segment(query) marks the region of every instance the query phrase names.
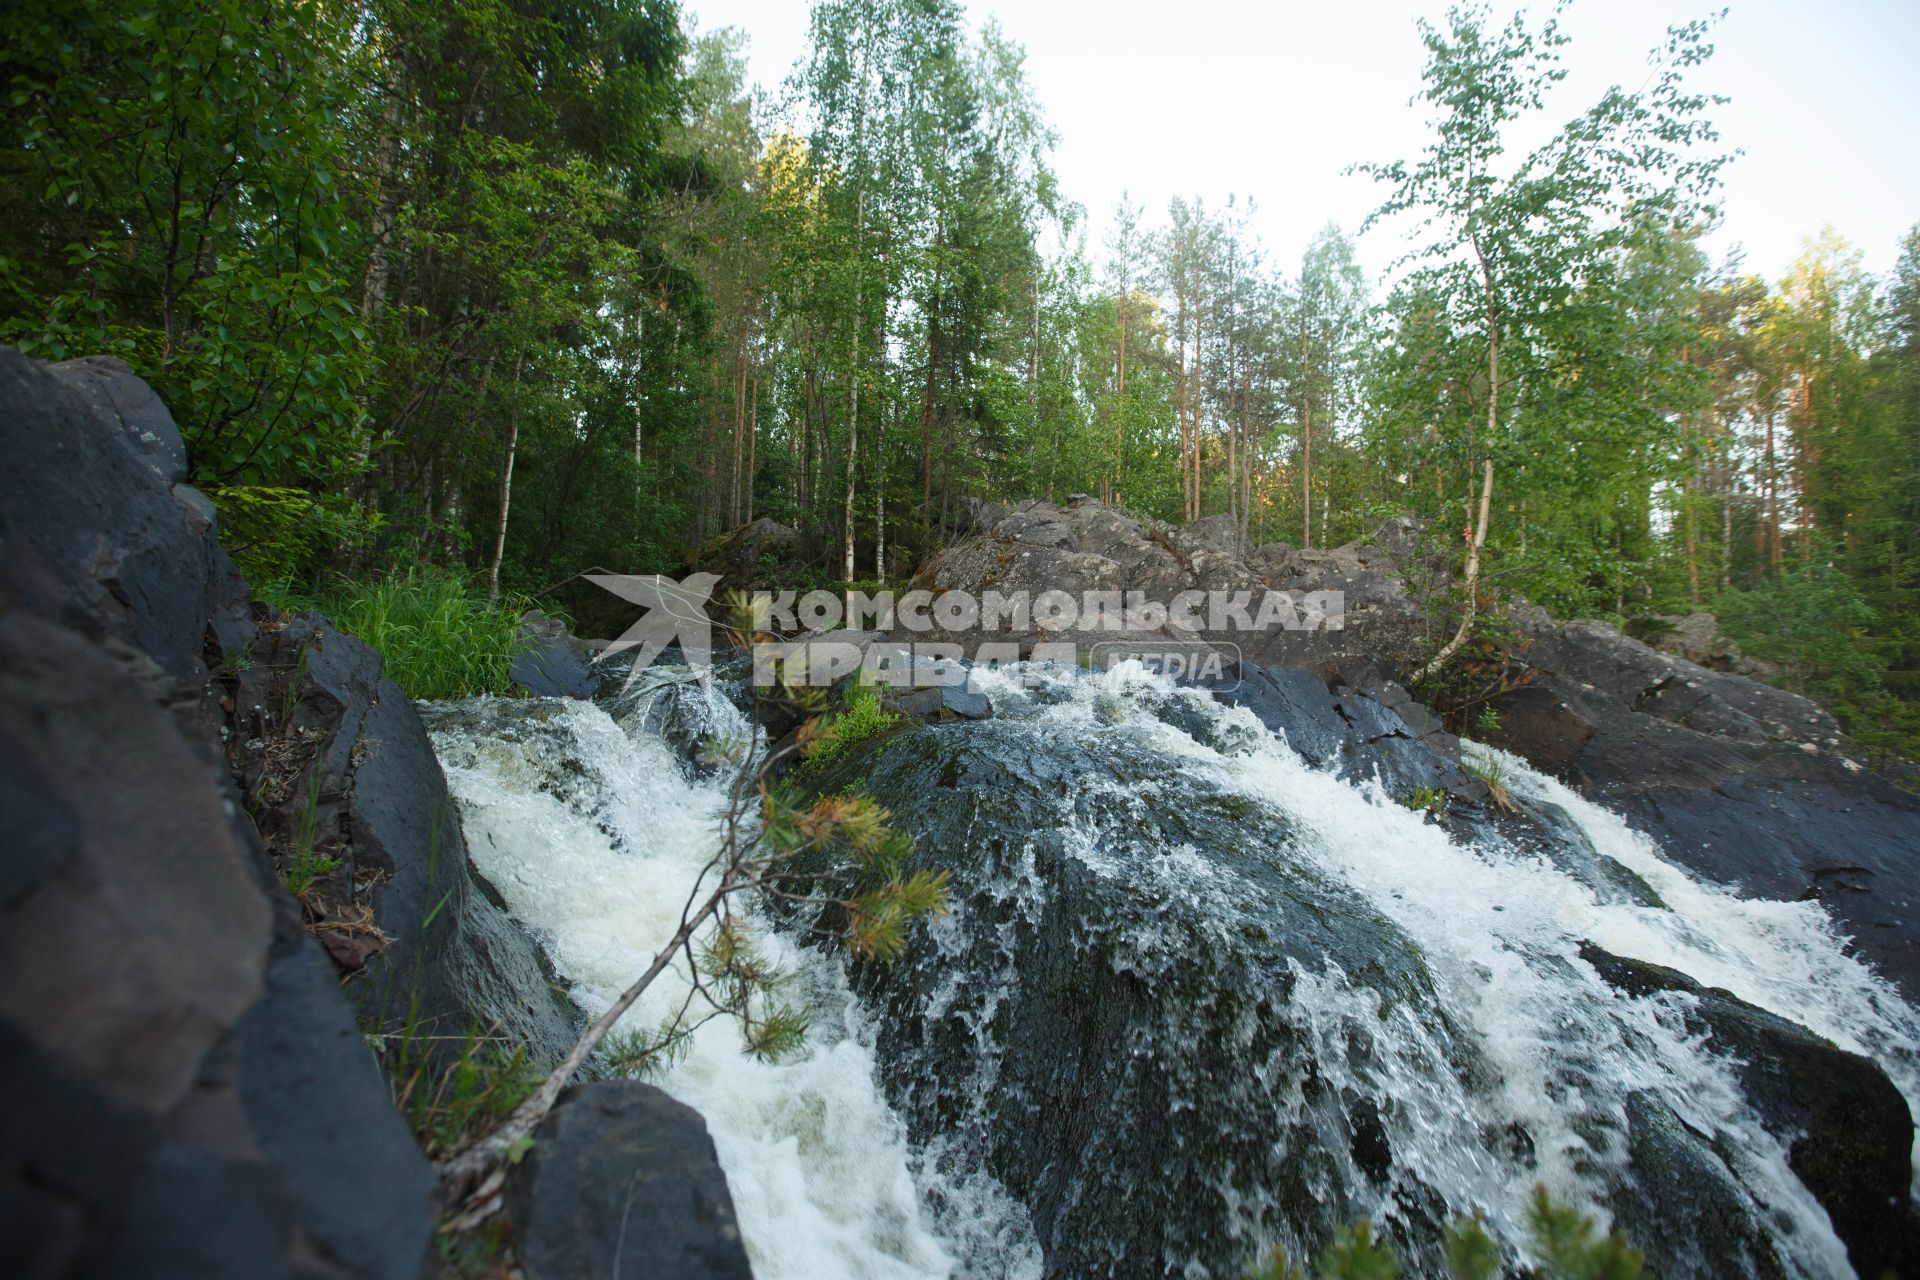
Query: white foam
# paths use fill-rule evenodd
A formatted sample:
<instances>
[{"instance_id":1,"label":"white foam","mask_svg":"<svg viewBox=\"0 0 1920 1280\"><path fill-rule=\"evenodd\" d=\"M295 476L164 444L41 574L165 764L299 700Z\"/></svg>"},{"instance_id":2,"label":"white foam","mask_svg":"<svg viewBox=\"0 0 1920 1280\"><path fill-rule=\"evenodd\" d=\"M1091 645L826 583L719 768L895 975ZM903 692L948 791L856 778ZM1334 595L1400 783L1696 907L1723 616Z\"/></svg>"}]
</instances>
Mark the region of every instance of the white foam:
<instances>
[{"instance_id":1,"label":"white foam","mask_svg":"<svg viewBox=\"0 0 1920 1280\"><path fill-rule=\"evenodd\" d=\"M1674 967L1878 1060L1912 1103L1920 1097L1920 1020L1887 984L1848 954L1819 904L1752 901L1695 880L1617 816L1491 748L1521 804L1562 815L1593 850L1643 879L1665 908L1596 888L1550 860L1495 840L1469 841L1382 792L1310 767L1250 715L1127 664L1103 674L1024 666L972 674L1004 720L1024 720L1055 749L1123 732L1182 774L1266 807L1298 838L1271 857L1301 859L1354 890L1419 946L1444 1016L1391 1003L1336 968L1296 973L1285 1015L1324 1049L1316 1060L1382 1106L1395 1164L1458 1207L1478 1205L1507 1240L1522 1243L1525 1203L1536 1181L1602 1219L1624 1164L1627 1097L1647 1091L1736 1157L1740 1183L1797 1274L1849 1276L1844 1247L1742 1095L1733 1067L1686 1026L1687 996L1627 997L1608 986L1577 953L1584 939L1616 954ZM761 1280L824 1276L1038 1275L1041 1260L1024 1210L977 1167L978 1154L940 1136L914 1151L877 1086L871 1029L836 960L763 930L762 945L798 975L817 1019L808 1051L771 1067L746 1057L730 1022L710 1023L662 1084L707 1116ZM626 730L590 703L479 701L435 733L476 861L543 941L586 1009L603 1008L676 927L690 884L714 848L721 784L688 783L656 737ZM1231 867L1186 846L1165 850L1148 870L1188 912L1225 922L1244 896ZM1016 974L1010 955L1002 973L944 973L925 995L928 1020L963 1014L983 1040ZM1063 849L1103 876L1134 874L1103 853L1101 831L1063 796L1058 827ZM1018 910L1038 914L1048 887L1033 871L1031 847L994 889ZM948 1083L974 1109L992 1107L998 1056L984 1044L972 1080ZM652 1027L685 997L684 977L660 982L628 1024ZM1073 785L1111 805L1175 803L1146 784L1113 797L1111 780L1082 776ZM1529 1161L1490 1152L1485 1134L1512 1124L1532 1137ZM1153 714L1171 698L1212 729L1201 742ZM935 950L959 953L965 909L929 928ZM1277 1120L1300 1109L1299 1080L1270 1081ZM1460 1078L1455 1032L1488 1070L1472 1082ZM1358 1037L1375 1047L1362 1063L1345 1050Z\"/></svg>"},{"instance_id":2,"label":"white foam","mask_svg":"<svg viewBox=\"0 0 1920 1280\"><path fill-rule=\"evenodd\" d=\"M439 709L434 738L462 816L473 859L544 946L588 1013L603 1010L644 968L677 927L692 884L716 847L724 783L689 783L661 741L645 733L630 735L595 704L571 701L480 701ZM659 1080L663 1088L704 1115L729 1183L755 1274L763 1280L905 1280L947 1276L955 1264L922 1205L903 1128L879 1091L869 1035L838 963L764 928L755 933L764 951L796 975L815 1022L806 1048L788 1060L769 1065L744 1054L737 1026L722 1017L695 1033L689 1053ZM659 979L621 1025L645 1030L658 1026L687 996L689 980L677 969Z\"/></svg>"},{"instance_id":3,"label":"white foam","mask_svg":"<svg viewBox=\"0 0 1920 1280\"><path fill-rule=\"evenodd\" d=\"M1785 1150L1748 1109L1731 1065L1685 1027L1683 995L1632 999L1610 988L1577 954L1582 939L1623 956L1670 966L1801 1024L1879 1062L1913 1105L1920 1096L1920 1021L1888 984L1847 953L1819 904L1748 900L1693 879L1620 818L1511 757L1482 747L1504 767L1511 792L1524 803L1559 808L1598 853L1642 877L1668 909L1597 890L1544 857L1516 851L1501 841L1468 842L1370 784L1354 785L1308 765L1251 716L1129 664L1099 675L1008 670L992 678L1012 684L1037 678L1059 700L1030 712L1051 736L1127 731L1183 768L1257 801L1306 831L1305 853L1365 897L1419 944L1447 1013L1466 1025L1499 1080L1490 1098L1469 1092L1456 1078L1423 1021L1397 1012L1382 1018L1375 993L1350 986L1338 972L1300 976L1293 1007L1328 1046L1319 1061L1341 1070L1339 1026L1366 1026L1380 1047L1362 1091L1394 1099L1389 1125L1395 1159L1454 1203L1481 1203L1503 1235L1521 1242L1525 1203L1536 1181L1607 1221L1606 1187L1624 1171L1627 1096L1649 1089L1697 1132L1724 1136L1760 1218L1782 1225L1775 1242L1803 1275L1853 1274L1825 1213L1787 1167ZM1489 1161L1479 1134L1516 1120L1534 1139L1534 1162ZM1215 730L1205 743L1154 718L1150 704L1184 698ZM1091 838L1066 845L1104 871ZM1595 1143L1593 1118L1609 1122L1617 1140ZM1162 872L1181 876L1186 861L1175 851ZM1186 876L1196 893L1214 876Z\"/></svg>"}]
</instances>

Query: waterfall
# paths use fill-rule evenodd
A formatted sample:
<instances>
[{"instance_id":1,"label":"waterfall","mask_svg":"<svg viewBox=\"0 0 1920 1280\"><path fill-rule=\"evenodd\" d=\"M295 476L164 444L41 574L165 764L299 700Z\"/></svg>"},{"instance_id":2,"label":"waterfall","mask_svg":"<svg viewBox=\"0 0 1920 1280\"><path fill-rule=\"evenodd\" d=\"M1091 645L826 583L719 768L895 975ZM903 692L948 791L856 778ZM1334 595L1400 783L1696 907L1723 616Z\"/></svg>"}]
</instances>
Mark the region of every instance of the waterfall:
<instances>
[{"instance_id":1,"label":"waterfall","mask_svg":"<svg viewBox=\"0 0 1920 1280\"><path fill-rule=\"evenodd\" d=\"M1469 745L1501 772L1519 814L1511 823L1443 823L1367 782L1311 767L1251 715L1130 665L1103 673L1024 667L974 673L995 717L900 734L857 768L919 839L922 859L955 870L953 912L928 924L901 966L856 966L762 925L760 939L796 977L815 1015L808 1049L774 1066L745 1057L730 1023L710 1022L660 1084L707 1116L758 1276L1026 1276L1050 1273L1227 1276L1271 1242L1308 1253L1334 1224L1366 1214L1430 1268L1440 1223L1476 1209L1507 1248L1525 1250L1524 1208L1535 1184L1628 1231L1664 1211L1628 1160L1654 1134L1674 1160L1705 1160L1698 1213L1725 1222L1739 1266L1711 1253L1667 1259L1674 1274L1767 1273L1766 1249L1792 1274L1850 1276L1845 1248L1743 1093L1731 1063L1688 1025L1685 994L1623 995L1581 957L1581 944L1679 970L1876 1060L1910 1102L1920 1097L1920 1021L1891 988L1849 955L1818 903L1750 901L1690 878L1618 817L1508 755ZM712 853L725 779L699 779L661 706L693 686L666 680L609 703L485 699L429 709L429 721L478 866L537 937L588 1012L604 1007L676 927L691 880ZM654 1026L685 996L685 977L653 990L625 1025ZM703 693L704 733L748 737L748 726L722 697Z\"/></svg>"},{"instance_id":2,"label":"waterfall","mask_svg":"<svg viewBox=\"0 0 1920 1280\"><path fill-rule=\"evenodd\" d=\"M664 699L697 699L705 705L712 735L748 737L748 725L725 700L677 680L603 706L564 699L477 699L425 708L433 740L461 814L473 861L538 940L589 1016L606 1009L675 931L694 879L715 851L728 779L700 779L662 737L659 712ZM704 1115L728 1179L755 1274L762 1280L808 1280L835 1275L868 1280L914 1280L951 1274L950 1247L931 1228L902 1126L878 1088L868 1016L848 991L844 972L834 959L761 928L756 938L770 958L792 974L813 1021L806 1049L774 1065L746 1056L738 1029L725 1018L708 1022L658 1084ZM686 1000L692 982L678 966L659 980L622 1021L621 1028L654 1029ZM969 1217L1018 1221L1016 1212L990 1202L995 1188L983 1181L939 1189ZM1015 1260L1033 1252L1017 1235L997 1247Z\"/></svg>"}]
</instances>

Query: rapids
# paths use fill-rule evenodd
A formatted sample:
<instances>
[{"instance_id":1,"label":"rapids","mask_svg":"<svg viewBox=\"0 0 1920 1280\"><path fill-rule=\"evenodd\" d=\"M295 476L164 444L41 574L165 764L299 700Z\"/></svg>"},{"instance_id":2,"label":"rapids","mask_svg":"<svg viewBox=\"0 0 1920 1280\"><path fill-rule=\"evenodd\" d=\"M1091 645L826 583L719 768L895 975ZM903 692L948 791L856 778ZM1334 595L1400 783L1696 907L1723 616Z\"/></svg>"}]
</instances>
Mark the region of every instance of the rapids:
<instances>
[{"instance_id":1,"label":"rapids","mask_svg":"<svg viewBox=\"0 0 1920 1280\"><path fill-rule=\"evenodd\" d=\"M815 786L868 785L918 837L920 860L954 870L953 912L924 928L901 966L855 966L761 918L758 931L814 1012L808 1047L777 1065L746 1057L729 1022L709 1022L660 1085L706 1116L759 1277L1078 1276L1082 1274L1234 1276L1270 1242L1309 1254L1333 1226L1369 1214L1420 1274L1434 1267L1441 1224L1476 1208L1509 1249L1524 1249L1524 1203L1537 1183L1634 1236L1665 1274L1851 1275L1844 1247L1722 1056L1687 1024L1685 994L1622 995L1580 955L1581 943L1677 969L1873 1058L1911 1101L1920 1096L1920 1019L1886 984L1849 956L1818 904L1744 900L1691 878L1610 812L1491 748L1469 747L1502 775L1520 813L1512 820L1440 823L1380 787L1312 768L1248 713L1130 666L1104 673L1025 667L973 674L996 708L992 720L903 732L831 768ZM752 729L722 693L657 670L603 702L488 698L424 708L475 859L590 1013L605 1007L675 928L693 878L711 855L727 778L703 775L687 748L702 736L749 738ZM628 1025L655 1026L687 995L686 975L650 990ZM1684 1174L1686 1205L1660 1169Z\"/></svg>"}]
</instances>

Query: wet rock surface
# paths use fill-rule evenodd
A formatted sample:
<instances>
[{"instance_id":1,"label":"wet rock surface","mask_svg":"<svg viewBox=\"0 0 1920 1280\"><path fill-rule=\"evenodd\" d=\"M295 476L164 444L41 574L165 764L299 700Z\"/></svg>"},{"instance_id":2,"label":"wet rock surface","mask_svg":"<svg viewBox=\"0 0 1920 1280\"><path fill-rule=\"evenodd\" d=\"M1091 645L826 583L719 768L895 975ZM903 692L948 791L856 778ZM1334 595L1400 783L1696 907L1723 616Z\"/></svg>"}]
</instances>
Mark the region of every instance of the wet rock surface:
<instances>
[{"instance_id":1,"label":"wet rock surface","mask_svg":"<svg viewBox=\"0 0 1920 1280\"><path fill-rule=\"evenodd\" d=\"M1914 1126L1905 1100L1884 1073L1866 1057L1844 1051L1804 1028L1717 989L1705 988L1678 970L1612 955L1588 944L1580 953L1608 982L1631 996L1673 991L1690 997L1687 1020L1709 1039L1710 1047L1734 1060L1743 1090L1778 1139L1789 1146L1789 1165L1827 1210L1857 1272L1864 1277L1901 1272L1920 1256L1920 1222L1909 1197ZM1657 1129L1666 1123L1649 1108L1635 1118L1636 1128ZM1675 1150L1686 1140L1670 1135L1663 1139ZM1690 1158L1712 1164L1710 1157L1697 1153ZM1725 1178L1724 1164L1713 1178Z\"/></svg>"},{"instance_id":2,"label":"wet rock surface","mask_svg":"<svg viewBox=\"0 0 1920 1280\"><path fill-rule=\"evenodd\" d=\"M963 926L922 941L902 966L866 970L856 981L881 1007L879 1047L898 1106L924 1142L980 1144L992 1172L1029 1211L1051 1276L1171 1274L1173 1258L1232 1271L1248 1249L1218 1174L1282 1206L1269 1225L1317 1240L1353 1215L1352 1191L1388 1174L1392 1158L1383 1135L1315 1064L1358 1045L1359 1027L1316 1029L1289 1000L1301 974L1352 973L1394 1002L1431 1003L1419 950L1355 894L1262 852L1297 839L1283 821L1228 794L1167 776L1166 762L1116 736L1088 754L1086 741L1050 746L1044 736L998 719L902 734L813 784L829 793L854 775L911 830L926 857L953 872ZM1156 868L1183 847L1231 866L1255 899L1238 911L1187 899ZM1276 1108L1273 1088L1302 1091L1294 1108ZM1099 832L1093 864L1077 830Z\"/></svg>"},{"instance_id":3,"label":"wet rock surface","mask_svg":"<svg viewBox=\"0 0 1920 1280\"><path fill-rule=\"evenodd\" d=\"M1853 761L1830 716L1807 699L1647 649L1607 626L1568 627L1536 620L1537 641L1527 655L1541 676L1536 683L1497 702L1511 749L1542 741L1552 749L1531 758L1622 813L1656 840L1669 858L1697 874L1761 898L1820 900L1862 955L1912 999L1920 990L1920 798ZM1578 752L1563 760L1574 735L1565 726L1592 726Z\"/></svg>"},{"instance_id":4,"label":"wet rock surface","mask_svg":"<svg viewBox=\"0 0 1920 1280\"><path fill-rule=\"evenodd\" d=\"M624 1081L592 1083L571 1088L536 1132L534 1144L509 1181L508 1210L515 1224L519 1260L530 1280L752 1280L727 1183L701 1115L649 1084Z\"/></svg>"},{"instance_id":5,"label":"wet rock surface","mask_svg":"<svg viewBox=\"0 0 1920 1280\"><path fill-rule=\"evenodd\" d=\"M571 635L563 619L548 616L537 609L526 614L521 623L521 649L510 663L509 678L535 696L589 698L599 689L600 677L583 645Z\"/></svg>"},{"instance_id":6,"label":"wet rock surface","mask_svg":"<svg viewBox=\"0 0 1920 1280\"><path fill-rule=\"evenodd\" d=\"M1911 997L1920 994L1920 798L1858 765L1831 714L1803 697L1651 647L1604 623L1558 623L1538 608L1516 602L1507 612L1527 642L1513 688L1491 701L1501 723L1486 738L1627 814L1676 861L1698 874L1758 897L1820 899L1869 960ZM977 530L923 565L914 585L928 590L1136 590L1163 603L1182 591L1344 591L1345 621L1340 630L1182 633L1174 638L1237 647L1247 670L1313 669L1334 693L1343 684L1399 713L1406 730L1370 736L1365 725L1330 726L1320 708L1288 701L1308 687L1294 677L1286 692L1255 675L1226 697L1289 719L1296 747L1313 759L1350 733L1367 750L1351 754L1350 770L1378 767L1393 787L1439 786L1458 797L1476 792L1475 779L1460 779L1454 743L1400 684L1443 640L1424 602L1449 585L1445 572L1421 557L1416 525L1387 521L1366 541L1321 551L1276 544L1249 548L1225 516L1178 527L1132 517L1084 497L1061 506L1029 501L980 521ZM1030 649L1038 634L974 633L938 637L965 643L1012 638ZM1705 624L1695 618L1680 633L1701 642ZM1230 685L1237 666L1229 650L1224 677L1208 684ZM1408 747L1423 742L1441 768Z\"/></svg>"}]
</instances>

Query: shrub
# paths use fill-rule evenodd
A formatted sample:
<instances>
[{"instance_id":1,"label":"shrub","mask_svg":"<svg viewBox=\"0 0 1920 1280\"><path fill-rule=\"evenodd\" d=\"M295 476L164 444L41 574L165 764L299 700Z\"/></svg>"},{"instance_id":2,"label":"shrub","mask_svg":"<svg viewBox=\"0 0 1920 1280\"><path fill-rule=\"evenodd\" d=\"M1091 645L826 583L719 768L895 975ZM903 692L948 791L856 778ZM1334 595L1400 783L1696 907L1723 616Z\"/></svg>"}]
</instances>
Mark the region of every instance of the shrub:
<instances>
[{"instance_id":1,"label":"shrub","mask_svg":"<svg viewBox=\"0 0 1920 1280\"><path fill-rule=\"evenodd\" d=\"M1537 1186L1527 1215L1532 1248L1541 1265L1530 1273L1542 1280L1637 1280L1644 1272L1644 1258L1618 1231L1601 1236L1593 1219L1552 1198L1544 1186ZM1313 1274L1321 1280L1394 1280L1399 1274L1399 1261L1389 1244L1374 1233L1370 1222L1365 1218L1339 1230L1319 1257ZM1477 1214L1453 1222L1446 1230L1444 1246L1448 1274L1455 1280L1490 1280L1500 1273L1500 1251ZM1304 1274L1278 1247L1248 1272L1249 1280L1305 1280Z\"/></svg>"},{"instance_id":2,"label":"shrub","mask_svg":"<svg viewBox=\"0 0 1920 1280\"><path fill-rule=\"evenodd\" d=\"M309 572L324 555L367 547L383 525L383 516L369 512L344 494L314 495L298 487L237 485L211 488L208 493L220 516L220 541L245 576L252 582L279 581Z\"/></svg>"}]
</instances>

